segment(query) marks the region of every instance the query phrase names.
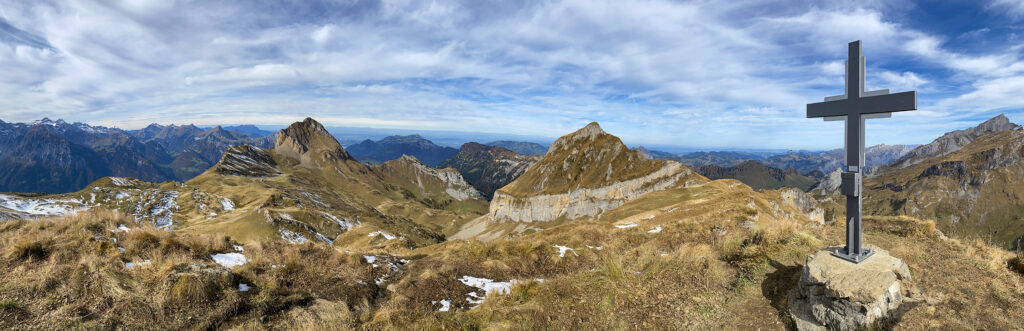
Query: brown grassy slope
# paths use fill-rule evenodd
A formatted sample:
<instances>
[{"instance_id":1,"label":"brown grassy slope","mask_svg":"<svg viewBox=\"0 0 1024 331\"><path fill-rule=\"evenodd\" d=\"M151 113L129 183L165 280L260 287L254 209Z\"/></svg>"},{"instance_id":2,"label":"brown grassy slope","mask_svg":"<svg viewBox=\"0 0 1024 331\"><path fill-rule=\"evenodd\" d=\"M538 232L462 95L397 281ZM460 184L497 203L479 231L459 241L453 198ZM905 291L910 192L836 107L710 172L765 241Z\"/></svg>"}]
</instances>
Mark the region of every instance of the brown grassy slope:
<instances>
[{"instance_id":1,"label":"brown grassy slope","mask_svg":"<svg viewBox=\"0 0 1024 331\"><path fill-rule=\"evenodd\" d=\"M325 245L292 245L269 243L245 245L244 252L250 262L228 270L212 262L209 254L233 251L233 241L223 236L193 235L134 227L131 220L118 213L97 210L59 220L0 222L0 328L33 329L141 329L224 328L254 321L283 328L302 327L289 314L297 310L324 305L335 308L327 316L344 317L336 327L354 326L361 318L366 320L379 289L372 281L380 276L357 255L343 254ZM240 282L253 287L247 292L238 291ZM144 263L129 269L125 267L125 261ZM129 225L130 231L116 231L119 224ZM306 317L305 322L318 323Z\"/></svg>"},{"instance_id":2,"label":"brown grassy slope","mask_svg":"<svg viewBox=\"0 0 1024 331\"><path fill-rule=\"evenodd\" d=\"M119 328L320 329L324 328L387 329L782 329L788 322L785 297L795 284L807 255L823 247L842 243L843 227L767 217L768 200L754 199L752 208L743 203L752 191L734 181L716 181L676 195L687 195L670 208L653 200L632 202L623 206L660 205L653 215L624 211L599 221L577 221L510 240L448 242L415 250L407 263L378 287L375 282L390 273L389 266L373 267L360 256L324 245L245 244L249 264L226 270L210 262L209 253L230 251L233 239L142 229L114 233L116 226L131 220L118 215L91 212L64 220L0 222L0 328ZM942 240L935 232L933 223L900 217L866 219L866 241L908 261L915 293L895 328L1014 329L1024 317L1024 278L1006 267L1013 254L975 241ZM473 310L465 299L475 289L457 281L463 276L484 277L499 281L521 280L508 294L494 295ZM122 261L152 260L152 265L126 270ZM452 312L438 312L440 299L452 301ZM255 286L248 292L237 292L238 282ZM555 245L573 248L562 257ZM636 227L618 228L623 222L636 223Z\"/></svg>"},{"instance_id":3,"label":"brown grassy slope","mask_svg":"<svg viewBox=\"0 0 1024 331\"><path fill-rule=\"evenodd\" d=\"M509 241L479 242L452 242L429 248L434 252L413 264L369 326L373 328L421 329L425 328L562 329L782 329L791 323L786 312L786 296L796 283L806 256L825 246L841 244L843 229L838 226L811 227L787 222L760 224L747 229L738 218L716 217L663 224L661 233L649 233L645 226L621 230L605 222L579 221ZM1014 329L1024 317L1024 283L1022 276L1007 269L1008 252L976 242L965 243L937 238L933 223L906 218L868 218L865 240L907 260L913 274L912 295L896 321L888 321L878 327L893 326L897 329L951 328L956 329ZM493 296L476 309L438 313L438 300L451 299L455 308L466 308L465 294L472 289L455 280L466 275L505 281L515 279L526 281L512 287L510 294ZM560 258L554 245L573 247L575 252Z\"/></svg>"},{"instance_id":4,"label":"brown grassy slope","mask_svg":"<svg viewBox=\"0 0 1024 331\"><path fill-rule=\"evenodd\" d=\"M524 174L511 183L499 190L517 197L526 197L544 194L565 193L572 189L601 187L611 183L642 177L663 167L668 162L659 160L650 160L637 151L628 149L619 138L604 132L595 121L583 128L564 136L554 142L548 152L538 161L528 168Z\"/></svg>"}]
</instances>

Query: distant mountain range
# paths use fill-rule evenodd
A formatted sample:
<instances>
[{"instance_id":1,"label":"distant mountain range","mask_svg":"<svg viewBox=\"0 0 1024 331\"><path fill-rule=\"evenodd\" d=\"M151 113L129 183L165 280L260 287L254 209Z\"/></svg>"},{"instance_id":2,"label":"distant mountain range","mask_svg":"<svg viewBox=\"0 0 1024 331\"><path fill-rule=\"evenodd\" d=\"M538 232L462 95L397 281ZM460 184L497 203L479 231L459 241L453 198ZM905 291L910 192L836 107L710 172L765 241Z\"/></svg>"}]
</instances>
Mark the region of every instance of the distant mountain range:
<instances>
[{"instance_id":1,"label":"distant mountain range","mask_svg":"<svg viewBox=\"0 0 1024 331\"><path fill-rule=\"evenodd\" d=\"M55 193L75 191L102 177L109 176L125 176L149 181L186 180L211 167L229 146L247 144L266 146L272 143L272 138L253 139L244 134L217 127L206 131L191 125L183 126L162 126L154 124L140 130L125 131L117 129L45 118L32 123L7 123L0 121L0 192L36 192Z\"/></svg>"},{"instance_id":2,"label":"distant mountain range","mask_svg":"<svg viewBox=\"0 0 1024 331\"><path fill-rule=\"evenodd\" d=\"M843 148L824 151L790 151L785 153L720 151L696 152L677 154L649 150L639 146L640 151L652 159L665 159L678 161L686 165L696 168L703 166L712 165L724 168L733 167L752 160L779 170L793 169L800 174L817 178L821 178L835 169L842 167L844 160ZM889 145L881 144L865 148L866 166L870 168L887 164L894 161L919 145Z\"/></svg>"},{"instance_id":3,"label":"distant mountain range","mask_svg":"<svg viewBox=\"0 0 1024 331\"><path fill-rule=\"evenodd\" d=\"M548 146L542 145L537 143L517 141L498 140L500 141L495 141L485 144L491 146L502 147L519 154L529 154L544 155L548 150Z\"/></svg>"},{"instance_id":4,"label":"distant mountain range","mask_svg":"<svg viewBox=\"0 0 1024 331\"><path fill-rule=\"evenodd\" d=\"M222 126L223 129L244 134L252 138L259 138L268 136L277 132L265 130L259 128L254 125L248 124L245 125ZM212 129L212 127L205 127L204 129Z\"/></svg>"},{"instance_id":5,"label":"distant mountain range","mask_svg":"<svg viewBox=\"0 0 1024 331\"><path fill-rule=\"evenodd\" d=\"M772 189L778 189L784 187L794 187L806 191L815 185L818 181L816 178L803 175L792 169L786 170L782 170L767 166L751 159L737 165L729 167L723 167L712 164L704 165L696 168L695 170L702 175L712 180L721 179L736 179L757 190Z\"/></svg>"},{"instance_id":6,"label":"distant mountain range","mask_svg":"<svg viewBox=\"0 0 1024 331\"><path fill-rule=\"evenodd\" d=\"M439 146L417 134L405 136L389 136L377 141L367 139L357 144L348 146L347 150L359 161L368 164L378 164L400 158L404 155L414 156L422 162L432 167L436 167L440 163L458 152L455 148Z\"/></svg>"}]
</instances>

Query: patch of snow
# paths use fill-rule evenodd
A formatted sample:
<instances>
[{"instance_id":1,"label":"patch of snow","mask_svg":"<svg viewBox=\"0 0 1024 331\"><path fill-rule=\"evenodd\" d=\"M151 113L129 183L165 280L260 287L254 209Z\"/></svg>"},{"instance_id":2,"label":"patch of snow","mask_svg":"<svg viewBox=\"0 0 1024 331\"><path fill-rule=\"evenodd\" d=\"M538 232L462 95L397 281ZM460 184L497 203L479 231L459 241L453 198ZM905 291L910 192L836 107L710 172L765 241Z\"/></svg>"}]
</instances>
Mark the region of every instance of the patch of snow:
<instances>
[{"instance_id":1,"label":"patch of snow","mask_svg":"<svg viewBox=\"0 0 1024 331\"><path fill-rule=\"evenodd\" d=\"M321 214L335 222L344 230L348 230L353 228L356 226L360 225L358 218L353 222L347 219L349 218L340 219L330 214L325 212L321 212Z\"/></svg>"},{"instance_id":2,"label":"patch of snow","mask_svg":"<svg viewBox=\"0 0 1024 331\"><path fill-rule=\"evenodd\" d=\"M475 292L469 293L470 298L465 299L470 303L476 305L482 302L488 296L493 293L501 294L505 294L509 293L513 282L498 282L485 278L480 278L469 276L463 276L459 281L468 286L475 287L484 291L484 295L482 296Z\"/></svg>"},{"instance_id":3,"label":"patch of snow","mask_svg":"<svg viewBox=\"0 0 1024 331\"><path fill-rule=\"evenodd\" d=\"M279 232L282 239L290 243L295 244L303 244L309 240L301 234L294 232L284 228L279 228Z\"/></svg>"},{"instance_id":4,"label":"patch of snow","mask_svg":"<svg viewBox=\"0 0 1024 331\"><path fill-rule=\"evenodd\" d=\"M238 288L239 291L242 292L247 292L250 288L250 286L246 284L242 283L239 283Z\"/></svg>"},{"instance_id":5,"label":"patch of snow","mask_svg":"<svg viewBox=\"0 0 1024 331\"><path fill-rule=\"evenodd\" d=\"M386 233L382 231L373 231L375 232L371 232L368 236L373 237L377 235L381 235L382 236L387 240L392 240L397 238L396 236Z\"/></svg>"},{"instance_id":6,"label":"patch of snow","mask_svg":"<svg viewBox=\"0 0 1024 331\"><path fill-rule=\"evenodd\" d=\"M224 211L229 211L234 210L235 206L233 202L230 199L226 198L222 198L221 203L222 207Z\"/></svg>"},{"instance_id":7,"label":"patch of snow","mask_svg":"<svg viewBox=\"0 0 1024 331\"><path fill-rule=\"evenodd\" d=\"M127 232L131 230L131 229L122 224L119 224L117 228L118 231L123 232Z\"/></svg>"},{"instance_id":8,"label":"patch of snow","mask_svg":"<svg viewBox=\"0 0 1024 331\"><path fill-rule=\"evenodd\" d=\"M120 253L124 253L125 252L125 248L121 247L117 247L117 248Z\"/></svg>"},{"instance_id":9,"label":"patch of snow","mask_svg":"<svg viewBox=\"0 0 1024 331\"><path fill-rule=\"evenodd\" d=\"M650 220L656 217L654 216L656 215L651 215L647 217L646 216L645 220Z\"/></svg>"},{"instance_id":10,"label":"patch of snow","mask_svg":"<svg viewBox=\"0 0 1024 331\"><path fill-rule=\"evenodd\" d=\"M376 256L368 255L364 255L364 259L369 263L375 263L377 259L377 257Z\"/></svg>"},{"instance_id":11,"label":"patch of snow","mask_svg":"<svg viewBox=\"0 0 1024 331\"><path fill-rule=\"evenodd\" d=\"M559 251L559 255L560 257L564 257L566 252L571 250L574 254L574 255L578 256L574 249L565 246L557 245L553 245L553 247L557 248Z\"/></svg>"},{"instance_id":12,"label":"patch of snow","mask_svg":"<svg viewBox=\"0 0 1024 331\"><path fill-rule=\"evenodd\" d=\"M32 216L61 216L75 213L79 211L88 209L88 207L81 206L80 202L75 200L59 199L42 199L20 198L10 195L0 194L0 207L5 207L12 210L28 214Z\"/></svg>"},{"instance_id":13,"label":"patch of snow","mask_svg":"<svg viewBox=\"0 0 1024 331\"><path fill-rule=\"evenodd\" d=\"M141 262L133 263L135 262L127 262L126 261L125 266L127 269L131 269L135 267L140 267L147 266L151 264L151 261L147 259Z\"/></svg>"},{"instance_id":14,"label":"patch of snow","mask_svg":"<svg viewBox=\"0 0 1024 331\"><path fill-rule=\"evenodd\" d=\"M656 226L658 227L653 228L648 231L648 233L658 233L662 231L662 227L660 226Z\"/></svg>"},{"instance_id":15,"label":"patch of snow","mask_svg":"<svg viewBox=\"0 0 1024 331\"><path fill-rule=\"evenodd\" d=\"M434 304L438 304L438 302L441 306L442 307L437 310L440 312L446 312L450 310L451 306L451 300L447 299L442 299L444 300L437 301L433 301L430 303Z\"/></svg>"},{"instance_id":16,"label":"patch of snow","mask_svg":"<svg viewBox=\"0 0 1024 331\"><path fill-rule=\"evenodd\" d=\"M624 223L626 224L621 224L615 225L616 228L623 229L635 227L638 225L634 223Z\"/></svg>"},{"instance_id":17,"label":"patch of snow","mask_svg":"<svg viewBox=\"0 0 1024 331\"><path fill-rule=\"evenodd\" d=\"M234 252L235 253L226 253L214 254L210 257L217 263L225 267L229 268L247 263L246 257L243 254Z\"/></svg>"},{"instance_id":18,"label":"patch of snow","mask_svg":"<svg viewBox=\"0 0 1024 331\"><path fill-rule=\"evenodd\" d=\"M115 199L120 200L130 196L130 194L126 192L120 191L122 192L118 192L115 196Z\"/></svg>"},{"instance_id":19,"label":"patch of snow","mask_svg":"<svg viewBox=\"0 0 1024 331\"><path fill-rule=\"evenodd\" d=\"M598 246L593 246L587 245L588 248L598 250L602 250L603 248L604 247Z\"/></svg>"},{"instance_id":20,"label":"patch of snow","mask_svg":"<svg viewBox=\"0 0 1024 331\"><path fill-rule=\"evenodd\" d=\"M112 177L110 178L113 184L117 186L133 186L130 179L122 177Z\"/></svg>"}]
</instances>

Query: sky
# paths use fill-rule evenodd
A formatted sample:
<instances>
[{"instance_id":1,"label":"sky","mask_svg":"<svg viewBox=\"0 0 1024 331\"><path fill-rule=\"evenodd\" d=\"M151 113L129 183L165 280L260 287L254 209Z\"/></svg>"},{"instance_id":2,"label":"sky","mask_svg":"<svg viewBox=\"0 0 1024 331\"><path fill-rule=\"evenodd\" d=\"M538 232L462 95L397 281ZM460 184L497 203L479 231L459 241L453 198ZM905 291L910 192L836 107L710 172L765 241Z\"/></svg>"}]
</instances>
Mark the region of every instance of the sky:
<instances>
[{"instance_id":1,"label":"sky","mask_svg":"<svg viewBox=\"0 0 1024 331\"><path fill-rule=\"evenodd\" d=\"M329 126L480 132L557 137L595 121L630 145L681 146L715 149L829 149L843 146L843 124L806 118L806 104L844 93L844 65L849 41L863 40L867 90L918 91L918 110L867 122L867 144L924 144L948 131L966 128L1004 112L1014 123L1024 122L1024 0L962 1L771 1L441 1L419 0L351 1L28 1L0 1L0 121L29 122L45 117L132 129L155 123L286 125L310 116Z\"/></svg>"}]
</instances>

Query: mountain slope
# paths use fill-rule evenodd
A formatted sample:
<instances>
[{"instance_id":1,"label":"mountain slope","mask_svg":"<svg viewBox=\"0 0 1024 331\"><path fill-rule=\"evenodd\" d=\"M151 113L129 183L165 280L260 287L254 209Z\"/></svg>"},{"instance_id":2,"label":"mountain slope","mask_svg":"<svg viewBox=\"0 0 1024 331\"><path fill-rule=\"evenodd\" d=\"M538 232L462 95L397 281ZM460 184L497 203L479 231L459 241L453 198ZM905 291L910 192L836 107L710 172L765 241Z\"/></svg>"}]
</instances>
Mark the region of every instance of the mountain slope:
<instances>
[{"instance_id":1,"label":"mountain slope","mask_svg":"<svg viewBox=\"0 0 1024 331\"><path fill-rule=\"evenodd\" d=\"M348 151L358 160L365 163L376 164L400 158L403 154L413 156L430 166L435 167L441 162L457 153L457 149L439 146L419 135L410 135L408 136L389 136L378 141L366 140L348 147Z\"/></svg>"},{"instance_id":2,"label":"mountain slope","mask_svg":"<svg viewBox=\"0 0 1024 331\"><path fill-rule=\"evenodd\" d=\"M489 146L471 142L461 146L458 153L438 165L443 168L449 167L458 170L466 180L489 199L493 196L495 190L505 186L520 176L535 162L541 158L537 155L522 155L501 147Z\"/></svg>"},{"instance_id":3,"label":"mountain slope","mask_svg":"<svg viewBox=\"0 0 1024 331\"><path fill-rule=\"evenodd\" d=\"M945 155L956 151L969 144L976 139L989 134L1003 131L1016 129L1021 126L1012 123L1002 113L974 127L966 129L949 132L930 143L916 148L898 159L893 161L891 167L900 168L904 168L921 162L926 159Z\"/></svg>"},{"instance_id":4,"label":"mountain slope","mask_svg":"<svg viewBox=\"0 0 1024 331\"><path fill-rule=\"evenodd\" d=\"M1019 127L1009 130L1002 130L975 138L970 138L971 142L947 154L940 153L928 158L912 157L886 168L864 182L865 196L864 212L886 215L894 214L933 219L943 231L962 237L979 236L1008 247L1017 239L1024 236L1024 189L1024 153L1024 132ZM937 140L950 141L948 134ZM941 141L940 146L950 146Z\"/></svg>"},{"instance_id":5,"label":"mountain slope","mask_svg":"<svg viewBox=\"0 0 1024 331\"><path fill-rule=\"evenodd\" d=\"M722 167L715 165L707 165L696 168L696 171L711 180L722 179L736 179L757 190L770 189L776 189L784 187L794 187L804 191L808 190L817 183L817 180L811 177L802 175L792 169L784 170L769 167L756 161L750 160L735 166L729 167Z\"/></svg>"}]
</instances>

